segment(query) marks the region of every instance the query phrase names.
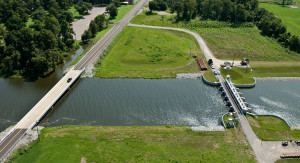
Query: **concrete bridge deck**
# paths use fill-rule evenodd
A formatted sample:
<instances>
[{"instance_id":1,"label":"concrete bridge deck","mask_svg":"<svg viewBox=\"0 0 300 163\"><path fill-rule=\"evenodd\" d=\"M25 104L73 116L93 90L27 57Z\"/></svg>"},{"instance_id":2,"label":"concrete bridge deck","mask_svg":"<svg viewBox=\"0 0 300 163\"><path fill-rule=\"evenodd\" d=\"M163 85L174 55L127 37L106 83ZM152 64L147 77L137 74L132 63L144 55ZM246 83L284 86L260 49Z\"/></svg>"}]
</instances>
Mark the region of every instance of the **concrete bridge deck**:
<instances>
[{"instance_id":1,"label":"concrete bridge deck","mask_svg":"<svg viewBox=\"0 0 300 163\"><path fill-rule=\"evenodd\" d=\"M85 69L79 70L74 70L72 69L39 101L18 123L14 126L6 137L1 141L0 146L0 162L1 162L3 158L14 146L17 142L29 129L33 128L61 97L71 86L80 76L84 70ZM66 82L69 78L73 78L70 82Z\"/></svg>"}]
</instances>

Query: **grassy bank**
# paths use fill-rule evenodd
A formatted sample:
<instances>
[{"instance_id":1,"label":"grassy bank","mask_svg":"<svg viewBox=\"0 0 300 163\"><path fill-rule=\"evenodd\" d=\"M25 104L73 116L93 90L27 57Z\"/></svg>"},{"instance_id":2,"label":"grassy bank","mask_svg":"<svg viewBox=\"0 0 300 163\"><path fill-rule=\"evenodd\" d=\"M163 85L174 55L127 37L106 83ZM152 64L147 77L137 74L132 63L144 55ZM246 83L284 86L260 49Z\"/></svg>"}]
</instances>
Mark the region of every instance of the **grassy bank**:
<instances>
[{"instance_id":1,"label":"grassy bank","mask_svg":"<svg viewBox=\"0 0 300 163\"><path fill-rule=\"evenodd\" d=\"M251 148L247 142L246 138L235 129L222 132L200 132L193 131L188 127L174 127L170 126L154 127L117 127L73 126L66 127L48 128L42 130L39 141L20 156L18 152L14 153L13 162L80 162L81 158L86 158L87 162L204 162L255 162L254 155Z\"/></svg>"},{"instance_id":2,"label":"grassy bank","mask_svg":"<svg viewBox=\"0 0 300 163\"><path fill-rule=\"evenodd\" d=\"M227 69L221 68L220 71L224 79L226 79L227 75L230 75L231 77L231 81L236 84L253 84L254 82L253 78L252 77L252 71L251 73L250 68L242 68L234 67L231 69Z\"/></svg>"},{"instance_id":3,"label":"grassy bank","mask_svg":"<svg viewBox=\"0 0 300 163\"><path fill-rule=\"evenodd\" d=\"M299 163L300 162L300 158L297 159L297 158L293 159L281 159L276 161L275 163Z\"/></svg>"},{"instance_id":4,"label":"grassy bank","mask_svg":"<svg viewBox=\"0 0 300 163\"><path fill-rule=\"evenodd\" d=\"M286 140L298 140L300 137L300 130L291 130L287 124L282 120L278 118L271 116L259 116L255 117L251 116L247 116L248 121L250 124L253 130L257 135L260 139L267 141Z\"/></svg>"},{"instance_id":5,"label":"grassy bank","mask_svg":"<svg viewBox=\"0 0 300 163\"><path fill-rule=\"evenodd\" d=\"M194 37L186 33L175 31L154 29L134 27L125 27L124 29L113 42L110 49L103 59L96 66L96 77L109 78L171 78L175 77L177 73L190 73L199 72L196 62L192 57L189 57L190 53L190 45L192 45L192 54L198 54L199 57L203 57L198 44Z\"/></svg>"},{"instance_id":6,"label":"grassy bank","mask_svg":"<svg viewBox=\"0 0 300 163\"><path fill-rule=\"evenodd\" d=\"M274 1L273 2L261 3L258 5L263 8L264 8L273 13L277 16L282 19L283 24L286 25L288 32L290 32L295 35L300 36L300 18L299 16L300 12L300 8L292 8L288 6L283 6L275 4ZM264 2L266 1L261 1ZM298 2L299 4L299 1Z\"/></svg>"},{"instance_id":7,"label":"grassy bank","mask_svg":"<svg viewBox=\"0 0 300 163\"><path fill-rule=\"evenodd\" d=\"M297 60L300 61L300 54L298 54L282 47L277 41L271 38L267 37L261 35L259 30L251 23L233 24L235 23L212 21L202 21L194 20L190 22L176 22L175 19L176 16L172 16L160 15L156 14L150 15L146 12L143 12L135 17L131 22L135 24L144 24L158 26L164 26L188 29L189 30L196 32L202 36L216 57L222 59L226 59L233 60L233 55L237 55L236 60L240 60L242 58L248 58L252 61L293 61Z\"/></svg>"},{"instance_id":8,"label":"grassy bank","mask_svg":"<svg viewBox=\"0 0 300 163\"><path fill-rule=\"evenodd\" d=\"M120 7L118 7L118 14L113 20L110 16L109 18L110 22L117 22L121 20L132 8L140 2L140 0L137 2L135 3L137 4L131 5L123 5Z\"/></svg>"},{"instance_id":9,"label":"grassy bank","mask_svg":"<svg viewBox=\"0 0 300 163\"><path fill-rule=\"evenodd\" d=\"M84 50L82 54L80 54L80 56L74 60L74 61L71 65L71 66L77 64L84 55L89 51L92 46L94 46L95 42L96 44L98 40L99 41L112 27L113 29L113 26L109 25L107 28L100 32L98 32L95 38L91 39L89 43L88 44L84 46Z\"/></svg>"},{"instance_id":10,"label":"grassy bank","mask_svg":"<svg viewBox=\"0 0 300 163\"><path fill-rule=\"evenodd\" d=\"M215 76L211 70L207 70L209 71L203 74L206 80L212 82L218 82L218 80Z\"/></svg>"},{"instance_id":11,"label":"grassy bank","mask_svg":"<svg viewBox=\"0 0 300 163\"><path fill-rule=\"evenodd\" d=\"M252 62L251 64L251 68L253 71L251 72L253 77L300 77L300 63L298 62Z\"/></svg>"}]
</instances>

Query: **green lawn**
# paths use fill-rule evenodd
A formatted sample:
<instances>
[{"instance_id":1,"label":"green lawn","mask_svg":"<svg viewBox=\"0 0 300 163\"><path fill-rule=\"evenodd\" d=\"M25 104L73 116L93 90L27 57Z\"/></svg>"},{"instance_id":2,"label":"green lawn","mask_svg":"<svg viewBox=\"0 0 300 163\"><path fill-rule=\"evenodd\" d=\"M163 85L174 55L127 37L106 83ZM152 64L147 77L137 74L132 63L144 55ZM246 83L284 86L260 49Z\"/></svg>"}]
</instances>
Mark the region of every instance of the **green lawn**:
<instances>
[{"instance_id":1,"label":"green lawn","mask_svg":"<svg viewBox=\"0 0 300 163\"><path fill-rule=\"evenodd\" d=\"M296 158L294 159L281 159L276 161L275 163L299 163L300 162L300 158Z\"/></svg>"},{"instance_id":2,"label":"green lawn","mask_svg":"<svg viewBox=\"0 0 300 163\"><path fill-rule=\"evenodd\" d=\"M77 64L82 57L89 51L91 47L105 35L113 26L109 25L107 28L97 33L96 37L90 40L89 44L84 46L84 50L82 54L77 58L73 62L71 65L71 66Z\"/></svg>"},{"instance_id":3,"label":"green lawn","mask_svg":"<svg viewBox=\"0 0 300 163\"><path fill-rule=\"evenodd\" d=\"M143 12L135 17L131 22L135 24L144 24L158 26L165 26L188 29L189 30L194 31L201 35L208 45L216 57L222 59L233 59L233 55L237 55L236 60L239 60L243 58L247 58L251 61L292 61L296 60L300 61L300 54L295 53L288 50L284 48L275 40L271 38L267 37L261 35L259 30L251 23L235 24L227 22L209 21L199 21L194 20L190 22L182 22L176 23L174 20L176 16L165 16L154 14L150 16L147 12Z\"/></svg>"},{"instance_id":4,"label":"green lawn","mask_svg":"<svg viewBox=\"0 0 300 163\"><path fill-rule=\"evenodd\" d=\"M253 71L252 72L252 76L257 77L300 77L300 63L298 62L254 62L250 64Z\"/></svg>"},{"instance_id":5,"label":"green lawn","mask_svg":"<svg viewBox=\"0 0 300 163\"><path fill-rule=\"evenodd\" d=\"M110 22L117 22L121 20L134 6L140 2L140 0L133 5L123 5L120 7L118 7L118 14L115 19L112 19L110 16L109 18Z\"/></svg>"},{"instance_id":6,"label":"green lawn","mask_svg":"<svg viewBox=\"0 0 300 163\"><path fill-rule=\"evenodd\" d=\"M203 74L205 79L211 82L218 82L218 80L215 76L211 70L209 70Z\"/></svg>"},{"instance_id":7,"label":"green lawn","mask_svg":"<svg viewBox=\"0 0 300 163\"><path fill-rule=\"evenodd\" d=\"M196 54L200 57L203 57L199 45L193 36L182 32L167 30L152 29L136 27L125 27L123 31L119 34L110 47L108 52L102 60L95 65L96 69L95 77L110 78L171 78L175 77L177 73L192 73L199 72L198 67L194 58L190 57L190 46L192 43L192 54Z\"/></svg>"},{"instance_id":8,"label":"green lawn","mask_svg":"<svg viewBox=\"0 0 300 163\"><path fill-rule=\"evenodd\" d=\"M252 150L243 134L236 129L219 132L209 132L193 131L188 127L178 127L168 126L154 127L150 126L146 127L107 127L85 126L64 126L62 127L50 128L42 129L39 142L34 142L30 148L25 148L14 153L11 159L14 162L46 163L57 162L80 162L81 158L86 158L87 162L238 162L255 162L255 158Z\"/></svg>"},{"instance_id":9,"label":"green lawn","mask_svg":"<svg viewBox=\"0 0 300 163\"><path fill-rule=\"evenodd\" d=\"M253 130L257 135L260 139L267 141L289 140L298 140L300 137L300 130L291 130L287 124L282 120L278 118L270 116L259 116L255 117L251 116L247 116L248 121L250 124Z\"/></svg>"},{"instance_id":10,"label":"green lawn","mask_svg":"<svg viewBox=\"0 0 300 163\"><path fill-rule=\"evenodd\" d=\"M300 8L291 8L288 6L283 6L275 4L271 2L267 3L260 3L259 6L266 9L271 12L272 12L277 16L282 19L283 24L287 26L287 30L292 34L296 35L300 37ZM298 7L300 2L300 1L298 1Z\"/></svg>"},{"instance_id":11,"label":"green lawn","mask_svg":"<svg viewBox=\"0 0 300 163\"><path fill-rule=\"evenodd\" d=\"M231 81L236 84L253 84L254 82L253 78L252 77L252 73L250 69L251 68L241 68L233 67L232 69L228 69L220 68L220 71L224 79L229 75L231 76Z\"/></svg>"},{"instance_id":12,"label":"green lawn","mask_svg":"<svg viewBox=\"0 0 300 163\"><path fill-rule=\"evenodd\" d=\"M77 10L76 10L74 6L71 6L69 10L70 11L72 12L74 18L81 18L82 16L82 14L81 16Z\"/></svg>"}]
</instances>

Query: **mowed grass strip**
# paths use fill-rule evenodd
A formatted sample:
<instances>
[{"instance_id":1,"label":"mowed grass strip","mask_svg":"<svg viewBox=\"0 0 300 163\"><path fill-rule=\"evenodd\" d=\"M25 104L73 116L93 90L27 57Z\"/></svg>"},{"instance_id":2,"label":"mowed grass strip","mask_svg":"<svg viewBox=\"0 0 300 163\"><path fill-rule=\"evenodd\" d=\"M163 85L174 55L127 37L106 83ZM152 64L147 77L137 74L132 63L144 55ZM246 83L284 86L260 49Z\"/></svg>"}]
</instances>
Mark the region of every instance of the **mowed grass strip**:
<instances>
[{"instance_id":1,"label":"mowed grass strip","mask_svg":"<svg viewBox=\"0 0 300 163\"><path fill-rule=\"evenodd\" d=\"M106 127L84 126L64 126L66 127L47 128L42 130L39 141L34 142L32 146L20 155L20 151L15 153L11 160L14 162L46 163L57 162L80 162L81 158L86 158L87 162L204 162L255 162L254 154L246 139L241 132L235 129L219 132L207 132L193 131L188 127L175 127L171 126L153 127Z\"/></svg>"},{"instance_id":2,"label":"mowed grass strip","mask_svg":"<svg viewBox=\"0 0 300 163\"><path fill-rule=\"evenodd\" d=\"M231 80L232 82L236 84L254 84L255 81L254 81L252 77L252 73L250 69L251 68L244 68L232 67L232 69L228 69L220 68L220 71L224 79L226 79L228 74L229 76L230 74Z\"/></svg>"},{"instance_id":3,"label":"mowed grass strip","mask_svg":"<svg viewBox=\"0 0 300 163\"><path fill-rule=\"evenodd\" d=\"M190 54L190 47L192 44L192 55L196 53L199 57L203 57L199 45L193 36L185 33L176 31L155 29L135 27L125 27L124 29L113 42L107 53L104 57L100 58L101 62L95 65L96 69L95 76L105 78L171 78L175 77L177 73L192 73L199 72L196 62Z\"/></svg>"},{"instance_id":4,"label":"mowed grass strip","mask_svg":"<svg viewBox=\"0 0 300 163\"><path fill-rule=\"evenodd\" d=\"M267 141L289 140L296 140L300 139L300 130L291 130L287 124L282 120L276 117L270 116L255 116L257 117L251 116L247 116L247 118L254 132L261 139Z\"/></svg>"},{"instance_id":5,"label":"mowed grass strip","mask_svg":"<svg viewBox=\"0 0 300 163\"><path fill-rule=\"evenodd\" d=\"M292 52L287 49L283 48L275 39L267 37L261 35L260 32L253 24L249 23L236 24L227 22L209 21L202 21L194 20L190 22L182 22L176 23L175 16L160 15L156 14L150 15L146 12L143 12L135 17L131 22L135 24L141 24L159 26L164 26L187 29L195 32L202 36L207 43L209 47L217 58L233 60L235 54L236 55L235 60L240 60L243 58L247 58L251 61L300 61L300 54Z\"/></svg>"},{"instance_id":6,"label":"mowed grass strip","mask_svg":"<svg viewBox=\"0 0 300 163\"><path fill-rule=\"evenodd\" d=\"M300 8L292 8L288 6L283 6L272 3L268 2L270 3L260 3L259 6L266 9L271 12L275 14L277 16L282 19L283 24L286 25L287 29L287 31L291 33L292 35L296 35L300 37Z\"/></svg>"}]
</instances>

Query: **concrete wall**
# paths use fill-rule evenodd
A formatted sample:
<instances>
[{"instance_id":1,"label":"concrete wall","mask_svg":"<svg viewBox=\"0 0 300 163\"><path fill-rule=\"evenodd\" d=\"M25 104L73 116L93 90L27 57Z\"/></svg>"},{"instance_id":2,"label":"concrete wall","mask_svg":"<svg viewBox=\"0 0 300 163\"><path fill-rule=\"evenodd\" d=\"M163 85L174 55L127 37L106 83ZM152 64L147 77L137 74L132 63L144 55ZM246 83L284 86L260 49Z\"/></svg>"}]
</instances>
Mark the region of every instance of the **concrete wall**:
<instances>
[{"instance_id":1,"label":"concrete wall","mask_svg":"<svg viewBox=\"0 0 300 163\"><path fill-rule=\"evenodd\" d=\"M213 86L220 86L220 83L218 82L211 82L205 79L204 75L202 75L202 81L208 85Z\"/></svg>"}]
</instances>

